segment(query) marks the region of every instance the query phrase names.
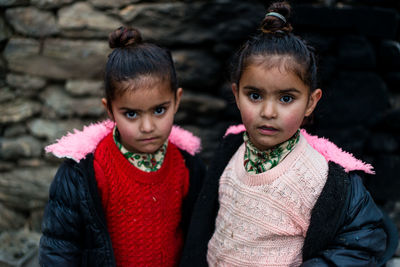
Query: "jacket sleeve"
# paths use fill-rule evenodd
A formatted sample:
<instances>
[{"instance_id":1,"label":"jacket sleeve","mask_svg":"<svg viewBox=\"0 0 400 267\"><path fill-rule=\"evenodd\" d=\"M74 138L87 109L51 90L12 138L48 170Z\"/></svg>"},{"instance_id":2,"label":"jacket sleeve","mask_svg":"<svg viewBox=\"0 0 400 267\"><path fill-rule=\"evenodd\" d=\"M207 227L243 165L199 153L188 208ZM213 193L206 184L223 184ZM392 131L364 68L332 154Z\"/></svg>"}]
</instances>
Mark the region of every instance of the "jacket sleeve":
<instances>
[{"instance_id":1,"label":"jacket sleeve","mask_svg":"<svg viewBox=\"0 0 400 267\"><path fill-rule=\"evenodd\" d=\"M203 162L198 155L192 156L184 151L182 153L185 159L185 163L189 171L189 189L188 194L185 199L183 204L182 219L182 225L185 236L186 236L192 214L195 203L200 193L203 184L206 168Z\"/></svg>"},{"instance_id":2,"label":"jacket sleeve","mask_svg":"<svg viewBox=\"0 0 400 267\"><path fill-rule=\"evenodd\" d=\"M68 160L60 166L50 187L49 198L44 214L42 225L42 236L40 240L39 253L39 262L41 266L79 266L81 261L81 244L80 239L82 238L81 231L83 228L82 220L79 209L80 200L79 193L79 172L75 169L72 161Z\"/></svg>"},{"instance_id":3,"label":"jacket sleeve","mask_svg":"<svg viewBox=\"0 0 400 267\"><path fill-rule=\"evenodd\" d=\"M379 208L377 207L368 191L365 189L359 176L352 174L350 178L351 184L349 192L349 196L346 207L346 211L341 221L343 222L334 238L327 248L319 252L317 257L305 261L302 265L303 267L322 266L338 266L343 267L350 266L354 267L361 266L377 266L378 258L382 255L386 248L386 234L383 225L383 216Z\"/></svg>"}]
</instances>

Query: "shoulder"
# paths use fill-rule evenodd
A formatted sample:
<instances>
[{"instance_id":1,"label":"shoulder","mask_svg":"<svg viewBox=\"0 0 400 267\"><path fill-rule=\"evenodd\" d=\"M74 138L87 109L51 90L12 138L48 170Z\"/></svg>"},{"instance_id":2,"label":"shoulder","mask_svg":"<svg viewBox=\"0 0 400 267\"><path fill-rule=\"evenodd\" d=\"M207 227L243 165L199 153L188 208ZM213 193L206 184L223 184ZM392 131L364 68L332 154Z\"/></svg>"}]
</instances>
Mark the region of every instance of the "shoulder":
<instances>
[{"instance_id":1,"label":"shoulder","mask_svg":"<svg viewBox=\"0 0 400 267\"><path fill-rule=\"evenodd\" d=\"M78 162L83 159L89 154L94 152L100 141L110 133L115 125L113 121L108 120L84 126L82 130L75 129L71 132L59 139L53 144L46 147L45 150L47 153L51 153L55 156L59 158L65 158L75 160L73 161Z\"/></svg>"},{"instance_id":2,"label":"shoulder","mask_svg":"<svg viewBox=\"0 0 400 267\"><path fill-rule=\"evenodd\" d=\"M50 187L50 199L57 196L63 196L66 198L65 201L72 200L76 198L75 194L78 194L79 191L83 189L82 185L88 178L93 169L93 154L89 154L85 159L79 162L79 163L71 159L67 159L61 164L56 173L53 181Z\"/></svg>"},{"instance_id":3,"label":"shoulder","mask_svg":"<svg viewBox=\"0 0 400 267\"><path fill-rule=\"evenodd\" d=\"M50 153L59 158L68 158L78 162L85 158L89 154L94 152L99 144L105 137L111 133L115 125L114 121L108 120L84 126L82 130L75 129L54 143L46 147L45 152ZM173 126L169 138L169 140L182 150L184 150L193 156L201 151L201 143L200 138L196 137L192 133L177 126Z\"/></svg>"},{"instance_id":4,"label":"shoulder","mask_svg":"<svg viewBox=\"0 0 400 267\"><path fill-rule=\"evenodd\" d=\"M332 142L325 138L312 135L308 133L302 128L301 133L305 138L309 144L323 156L329 162L333 162L341 166L346 172L355 171L362 171L370 174L374 174L373 168L371 165L360 160L355 157L350 153L343 150L336 145Z\"/></svg>"},{"instance_id":5,"label":"shoulder","mask_svg":"<svg viewBox=\"0 0 400 267\"><path fill-rule=\"evenodd\" d=\"M171 130L171 132L168 139L172 143L178 147L179 149L188 153L191 155L194 155L200 152L201 148L201 142L200 138L194 135L189 131L182 128L178 126L174 125Z\"/></svg>"}]
</instances>

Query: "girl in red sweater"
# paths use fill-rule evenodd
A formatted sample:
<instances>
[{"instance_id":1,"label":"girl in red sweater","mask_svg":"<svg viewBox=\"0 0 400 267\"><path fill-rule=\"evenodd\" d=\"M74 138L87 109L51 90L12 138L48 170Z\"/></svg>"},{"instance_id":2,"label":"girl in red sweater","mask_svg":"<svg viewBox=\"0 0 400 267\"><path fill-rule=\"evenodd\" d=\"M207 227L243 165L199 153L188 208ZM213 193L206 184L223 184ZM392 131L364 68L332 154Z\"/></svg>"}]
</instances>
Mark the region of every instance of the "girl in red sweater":
<instances>
[{"instance_id":1,"label":"girl in red sweater","mask_svg":"<svg viewBox=\"0 0 400 267\"><path fill-rule=\"evenodd\" d=\"M199 140L188 132L173 126L174 115L177 111L182 94L182 88L178 88L174 66L170 52L156 45L143 42L138 30L121 27L110 34L109 45L113 50L108 58L105 74L105 97L102 102L111 120L85 127L83 131L68 135L45 149L59 157L68 158L59 169L51 186L49 200L44 216L40 246L40 265L48 266L174 266L178 264L192 206L197 197L205 167L196 155L199 149Z\"/></svg>"}]
</instances>

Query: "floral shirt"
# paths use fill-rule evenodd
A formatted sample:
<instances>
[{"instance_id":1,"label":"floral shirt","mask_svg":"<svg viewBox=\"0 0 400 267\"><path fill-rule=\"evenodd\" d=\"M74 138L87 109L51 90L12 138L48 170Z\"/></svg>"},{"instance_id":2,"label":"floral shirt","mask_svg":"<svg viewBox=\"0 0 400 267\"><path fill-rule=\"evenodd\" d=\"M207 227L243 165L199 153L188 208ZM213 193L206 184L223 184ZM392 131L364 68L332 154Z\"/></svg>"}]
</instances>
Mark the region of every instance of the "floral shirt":
<instances>
[{"instance_id":1,"label":"floral shirt","mask_svg":"<svg viewBox=\"0 0 400 267\"><path fill-rule=\"evenodd\" d=\"M251 142L246 131L243 136L246 147L244 155L244 165L247 172L256 174L261 173L273 168L277 165L292 151L295 146L299 141L300 131L298 130L291 138L284 142L270 149L263 151L261 151L254 146Z\"/></svg>"},{"instance_id":2,"label":"floral shirt","mask_svg":"<svg viewBox=\"0 0 400 267\"><path fill-rule=\"evenodd\" d=\"M113 134L114 139L115 143L121 152L128 161L136 167L141 170L147 172L151 172L159 170L161 167L167 150L168 140L163 144L159 150L152 154L150 153L136 153L128 151L120 142L120 136L117 127L114 127Z\"/></svg>"}]
</instances>

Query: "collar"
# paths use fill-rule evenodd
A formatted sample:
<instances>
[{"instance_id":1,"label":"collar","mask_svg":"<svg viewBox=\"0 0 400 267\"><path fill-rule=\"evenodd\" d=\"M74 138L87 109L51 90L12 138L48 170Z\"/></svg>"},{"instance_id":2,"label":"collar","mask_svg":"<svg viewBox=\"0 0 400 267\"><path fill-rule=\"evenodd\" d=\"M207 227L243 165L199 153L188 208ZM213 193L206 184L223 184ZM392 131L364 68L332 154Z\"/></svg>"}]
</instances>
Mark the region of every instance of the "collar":
<instances>
[{"instance_id":1,"label":"collar","mask_svg":"<svg viewBox=\"0 0 400 267\"><path fill-rule=\"evenodd\" d=\"M261 151L257 148L254 145L250 140L247 132L244 132L243 137L245 145L244 164L245 168L248 173L256 173L254 174L262 173L273 168L277 165L292 151L295 146L299 141L300 135L299 129L292 137L283 143L279 144L272 148L264 151Z\"/></svg>"},{"instance_id":2,"label":"collar","mask_svg":"<svg viewBox=\"0 0 400 267\"><path fill-rule=\"evenodd\" d=\"M116 126L115 126L113 130L113 138L115 143L120 151L127 160L133 165L139 169L146 172L152 172L156 171L160 169L164 160L167 149L168 141L167 139L164 144L154 153L137 153L131 152L124 147L120 141L120 135Z\"/></svg>"}]
</instances>

